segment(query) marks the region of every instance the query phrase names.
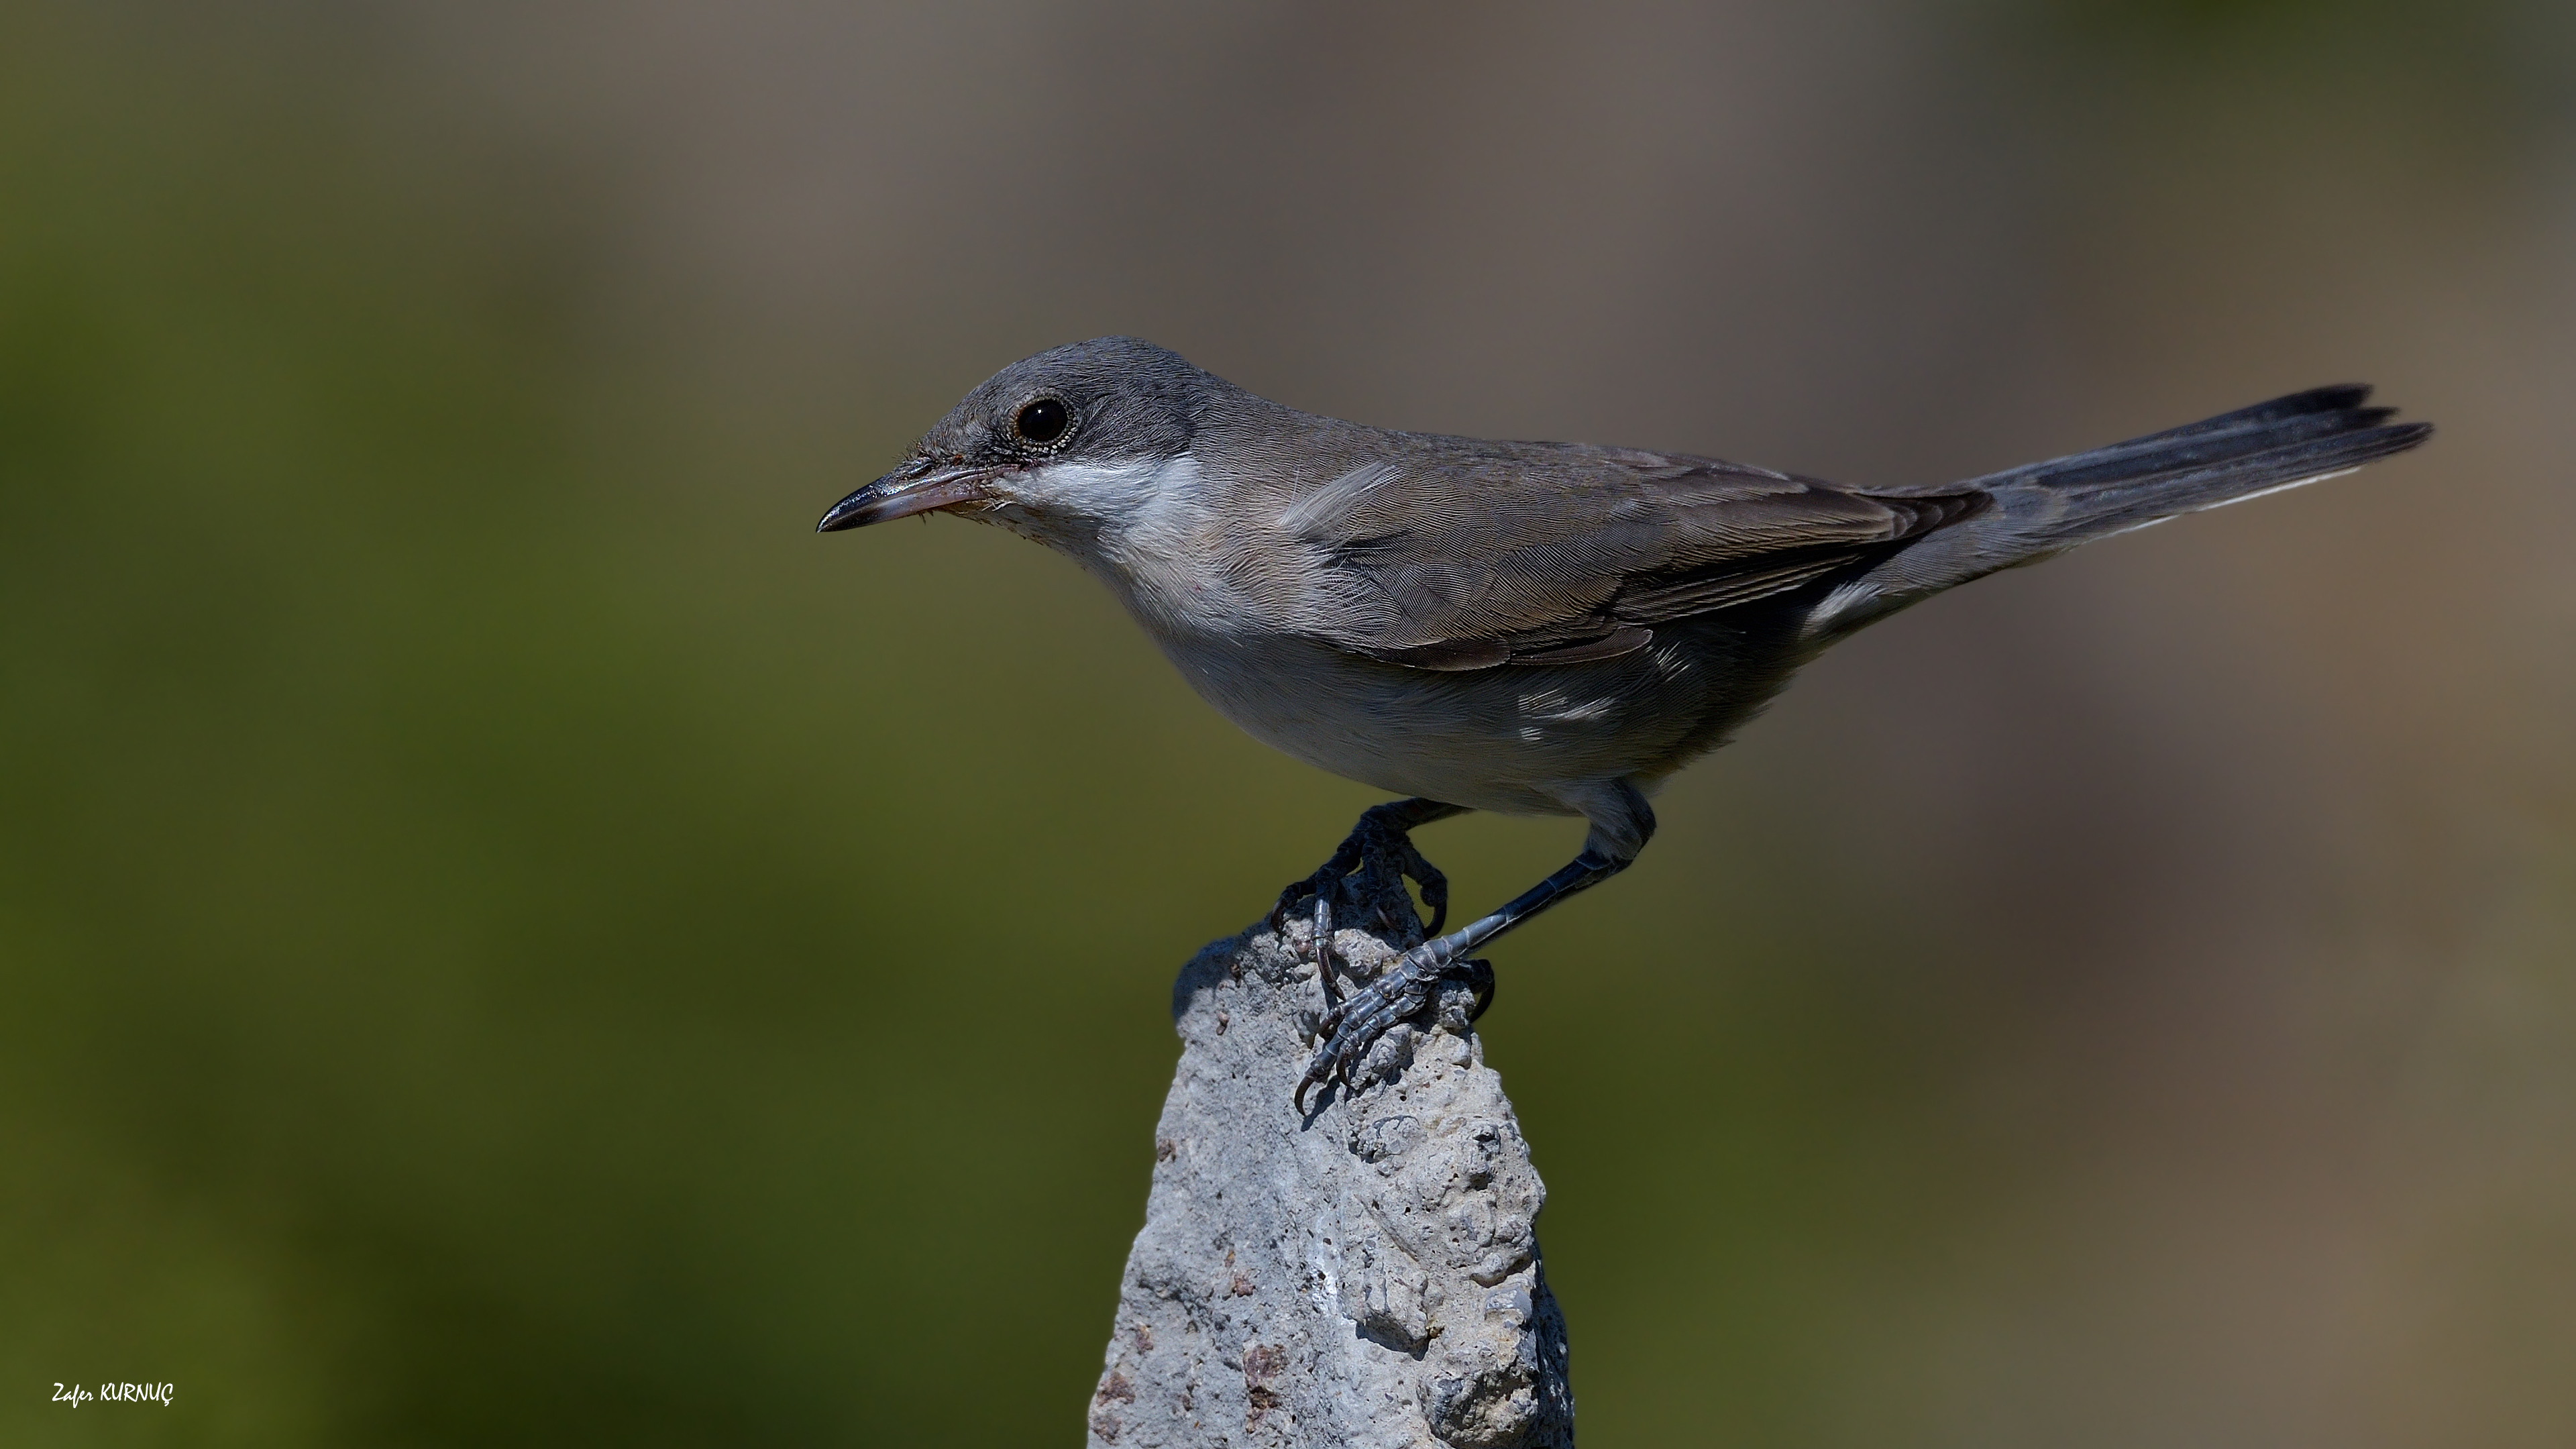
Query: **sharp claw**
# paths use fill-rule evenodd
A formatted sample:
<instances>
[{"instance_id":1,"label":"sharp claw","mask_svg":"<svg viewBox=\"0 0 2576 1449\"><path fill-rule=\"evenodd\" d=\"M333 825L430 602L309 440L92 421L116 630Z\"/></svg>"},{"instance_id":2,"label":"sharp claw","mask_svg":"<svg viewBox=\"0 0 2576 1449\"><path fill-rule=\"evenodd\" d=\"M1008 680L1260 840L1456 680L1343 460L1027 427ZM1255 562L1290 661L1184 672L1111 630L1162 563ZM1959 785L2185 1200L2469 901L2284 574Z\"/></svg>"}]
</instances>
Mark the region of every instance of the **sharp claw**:
<instances>
[{"instance_id":1,"label":"sharp claw","mask_svg":"<svg viewBox=\"0 0 2576 1449\"><path fill-rule=\"evenodd\" d=\"M1301 1116L1307 1114L1306 1097L1315 1087L1335 1081L1339 1073L1340 1060L1336 1051L1337 1041L1328 1036L1303 1074L1292 1096L1292 1101ZM1341 1083L1347 1088L1347 1076L1340 1076Z\"/></svg>"},{"instance_id":2,"label":"sharp claw","mask_svg":"<svg viewBox=\"0 0 2576 1449\"><path fill-rule=\"evenodd\" d=\"M1489 961L1479 959L1467 962L1467 982L1473 995L1473 1003L1468 1015L1468 1021L1472 1024L1490 1009L1495 996L1497 979Z\"/></svg>"},{"instance_id":3,"label":"sharp claw","mask_svg":"<svg viewBox=\"0 0 2576 1449\"><path fill-rule=\"evenodd\" d=\"M1448 913L1448 896L1446 878L1425 864L1423 868L1427 874L1415 878L1421 882L1424 902L1431 909L1431 920L1426 930L1426 936L1437 938L1443 933Z\"/></svg>"},{"instance_id":4,"label":"sharp claw","mask_svg":"<svg viewBox=\"0 0 2576 1449\"><path fill-rule=\"evenodd\" d=\"M1313 951L1322 993L1329 1007L1338 1003L1343 998L1336 977L1332 946L1332 924L1329 898L1319 892L1315 903L1313 922Z\"/></svg>"}]
</instances>

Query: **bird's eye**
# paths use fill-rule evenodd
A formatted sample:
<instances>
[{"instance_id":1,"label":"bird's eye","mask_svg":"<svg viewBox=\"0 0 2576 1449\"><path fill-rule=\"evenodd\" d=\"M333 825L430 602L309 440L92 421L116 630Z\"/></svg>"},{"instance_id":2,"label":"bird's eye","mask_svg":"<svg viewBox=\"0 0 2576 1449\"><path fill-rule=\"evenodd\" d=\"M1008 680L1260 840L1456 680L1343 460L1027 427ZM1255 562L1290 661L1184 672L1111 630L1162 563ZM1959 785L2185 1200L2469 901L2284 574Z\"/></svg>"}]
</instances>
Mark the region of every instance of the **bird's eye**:
<instances>
[{"instance_id":1,"label":"bird's eye","mask_svg":"<svg viewBox=\"0 0 2576 1449\"><path fill-rule=\"evenodd\" d=\"M1050 397L1043 397L1026 404L1015 417L1014 428L1021 439L1040 446L1053 444L1064 437L1072 423L1069 412L1063 401Z\"/></svg>"}]
</instances>

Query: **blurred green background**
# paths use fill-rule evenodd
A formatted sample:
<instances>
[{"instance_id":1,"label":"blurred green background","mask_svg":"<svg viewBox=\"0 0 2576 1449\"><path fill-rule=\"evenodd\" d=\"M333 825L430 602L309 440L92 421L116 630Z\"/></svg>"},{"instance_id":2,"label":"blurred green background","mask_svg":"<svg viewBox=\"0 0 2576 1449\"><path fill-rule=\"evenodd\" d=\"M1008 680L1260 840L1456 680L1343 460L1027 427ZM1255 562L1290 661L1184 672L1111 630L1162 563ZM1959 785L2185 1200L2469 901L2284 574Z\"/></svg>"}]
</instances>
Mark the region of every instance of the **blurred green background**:
<instances>
[{"instance_id":1,"label":"blurred green background","mask_svg":"<svg viewBox=\"0 0 2576 1449\"><path fill-rule=\"evenodd\" d=\"M1873 482L1960 477L2350 376L2444 428L2432 448L2358 476L1980 583L1855 640L1660 802L1664 831L1636 871L1509 942L1488 1036L1552 1190L1542 1237L1571 1324L1584 1435L1592 1444L2557 1446L2576 1441L2576 522L2565 435L2576 370L2576 29L2561 6L2156 3L1497 8L440 4L16 4L0 9L0 1441L12 1445L1021 1444L1079 1436L1171 1064L1170 977L1324 854L1370 794L1265 753L1201 707L1093 585L1040 549L954 521L817 539L810 522L992 369L1057 341L1130 331L1290 404L1394 426L1682 448ZM1470 817L1424 836L1472 908L1558 864L1579 826ZM48 1403L54 1381L171 1381L171 1408Z\"/></svg>"}]
</instances>

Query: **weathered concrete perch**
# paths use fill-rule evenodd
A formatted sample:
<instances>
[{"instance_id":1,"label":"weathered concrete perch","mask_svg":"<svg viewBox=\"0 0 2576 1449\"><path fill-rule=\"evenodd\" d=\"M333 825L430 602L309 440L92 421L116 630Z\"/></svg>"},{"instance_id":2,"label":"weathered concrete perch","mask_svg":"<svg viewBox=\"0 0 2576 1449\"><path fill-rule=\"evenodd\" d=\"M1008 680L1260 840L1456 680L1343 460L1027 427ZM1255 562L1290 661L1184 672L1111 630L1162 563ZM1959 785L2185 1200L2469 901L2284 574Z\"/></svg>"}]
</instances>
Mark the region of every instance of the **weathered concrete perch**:
<instances>
[{"instance_id":1,"label":"weathered concrete perch","mask_svg":"<svg viewBox=\"0 0 2576 1449\"><path fill-rule=\"evenodd\" d=\"M1572 1446L1565 1326L1542 1276L1533 1224L1544 1195L1509 1103L1469 1023L1472 991L1448 985L1424 1019L1397 1028L1373 1050L1355 1096L1334 1088L1309 1098L1314 1117L1301 1120L1289 1100L1308 1059L1320 1004L1306 922L1282 938L1265 925L1207 947L1181 971L1173 1003L1184 1051L1157 1130L1147 1221L1130 1251L1103 1375L1089 1410L1090 1444L1115 1449L1177 1449L1181 1446L1350 1446L1362 1449L1432 1449L1436 1446ZM1369 927L1335 932L1341 957L1363 974L1421 937L1402 883L1366 871L1346 881L1334 915Z\"/></svg>"}]
</instances>

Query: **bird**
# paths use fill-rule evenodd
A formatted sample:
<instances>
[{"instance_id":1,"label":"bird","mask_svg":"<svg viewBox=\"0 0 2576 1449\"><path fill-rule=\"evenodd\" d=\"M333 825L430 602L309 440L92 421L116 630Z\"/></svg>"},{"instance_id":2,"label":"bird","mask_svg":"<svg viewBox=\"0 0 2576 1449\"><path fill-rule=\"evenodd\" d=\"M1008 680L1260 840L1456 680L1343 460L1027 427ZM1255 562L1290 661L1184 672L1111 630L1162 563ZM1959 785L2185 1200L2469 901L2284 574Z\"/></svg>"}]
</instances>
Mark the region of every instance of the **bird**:
<instances>
[{"instance_id":1,"label":"bird","mask_svg":"<svg viewBox=\"0 0 2576 1449\"><path fill-rule=\"evenodd\" d=\"M1201 697L1251 736L1311 765L1401 797L1368 810L1322 867L1281 894L1273 924L1311 905L1322 1008L1294 1105L1328 1082L1346 1091L1372 1043L1427 1005L1440 981L1468 975L1490 1001L1491 968L1473 955L1503 933L1628 867L1656 830L1649 798L1676 770L1727 741L1824 648L1953 585L2179 516L2331 478L2425 442L2429 423L2394 423L2363 384L2318 387L2108 446L1955 482L1861 487L1673 451L1555 442L1500 441L1383 429L1300 411L1263 398L1140 338L1106 337L1056 347L1007 366L970 391L889 473L833 503L816 527L826 533L940 511L995 525L1059 551L1104 583ZM1582 817L1588 833L1574 860L1490 913L1445 934L1448 883L1411 842L1413 829L1469 811ZM1337 883L1360 871L1396 871L1418 883L1431 916L1424 939L1345 992L1331 960L1331 905Z\"/></svg>"}]
</instances>

